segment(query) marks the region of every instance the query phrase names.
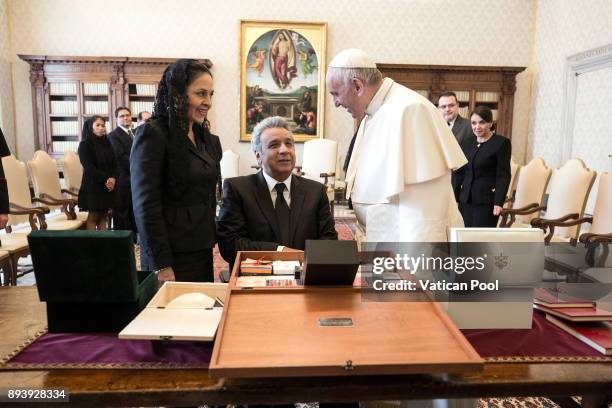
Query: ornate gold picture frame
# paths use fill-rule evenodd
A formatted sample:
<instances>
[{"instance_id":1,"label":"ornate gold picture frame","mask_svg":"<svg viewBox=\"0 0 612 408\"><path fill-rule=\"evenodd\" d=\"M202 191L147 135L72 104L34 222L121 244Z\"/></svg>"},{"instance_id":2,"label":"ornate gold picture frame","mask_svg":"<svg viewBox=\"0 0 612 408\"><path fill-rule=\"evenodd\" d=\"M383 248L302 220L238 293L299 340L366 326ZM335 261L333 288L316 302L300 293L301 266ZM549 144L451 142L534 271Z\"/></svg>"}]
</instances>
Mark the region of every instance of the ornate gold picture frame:
<instances>
[{"instance_id":1,"label":"ornate gold picture frame","mask_svg":"<svg viewBox=\"0 0 612 408\"><path fill-rule=\"evenodd\" d=\"M253 127L267 116L282 116L288 121L296 141L304 141L322 137L324 118L326 53L326 23L280 22L241 20L240 25L240 112L241 128L240 141L250 141Z\"/></svg>"}]
</instances>

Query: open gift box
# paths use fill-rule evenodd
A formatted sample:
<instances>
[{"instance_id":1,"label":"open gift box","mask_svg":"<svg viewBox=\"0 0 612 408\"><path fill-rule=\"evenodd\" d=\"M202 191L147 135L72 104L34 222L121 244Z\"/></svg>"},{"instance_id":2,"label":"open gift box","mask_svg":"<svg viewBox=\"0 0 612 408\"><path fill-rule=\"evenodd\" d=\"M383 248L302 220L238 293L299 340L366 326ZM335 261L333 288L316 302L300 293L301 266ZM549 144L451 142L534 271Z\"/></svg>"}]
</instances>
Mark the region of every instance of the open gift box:
<instances>
[{"instance_id":1,"label":"open gift box","mask_svg":"<svg viewBox=\"0 0 612 408\"><path fill-rule=\"evenodd\" d=\"M166 282L139 315L119 333L119 338L126 339L147 339L180 340L213 341L221 318L223 309L222 305L225 299L227 290L227 284L219 283ZM218 299L215 304L204 307L197 305L180 305L176 307L168 307L171 302L181 296L195 293L203 294L213 299Z\"/></svg>"}]
</instances>

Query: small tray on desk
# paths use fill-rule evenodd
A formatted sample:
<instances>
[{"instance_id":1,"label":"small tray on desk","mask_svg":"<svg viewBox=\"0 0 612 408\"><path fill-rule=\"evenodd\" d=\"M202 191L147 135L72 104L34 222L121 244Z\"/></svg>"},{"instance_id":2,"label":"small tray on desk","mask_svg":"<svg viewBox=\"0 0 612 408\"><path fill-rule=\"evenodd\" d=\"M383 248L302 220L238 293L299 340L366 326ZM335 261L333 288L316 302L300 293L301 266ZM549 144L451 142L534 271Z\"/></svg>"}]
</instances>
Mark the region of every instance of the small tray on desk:
<instances>
[{"instance_id":1,"label":"small tray on desk","mask_svg":"<svg viewBox=\"0 0 612 408\"><path fill-rule=\"evenodd\" d=\"M253 259L262 259L272 261L282 260L283 261L298 261L303 265L304 257L304 252L302 251L281 252L273 251L241 251L237 253L229 282L229 288L236 289L266 289L277 288L285 290L289 289L289 290L301 287L301 285L297 284L293 286L265 286L261 287L255 286L243 286L239 284L238 278L241 276L240 271L240 263L248 258ZM293 275L271 275L265 275L274 279L283 279L280 277L284 277L287 279L292 279ZM255 278L265 278L264 276L258 277Z\"/></svg>"},{"instance_id":2,"label":"small tray on desk","mask_svg":"<svg viewBox=\"0 0 612 408\"><path fill-rule=\"evenodd\" d=\"M481 370L484 362L438 305L430 302L372 302L362 301L360 289L351 287L302 287L289 290L270 288L255 290L242 290L230 286L209 369L209 375L213 378L285 377L433 373L450 373Z\"/></svg>"}]
</instances>

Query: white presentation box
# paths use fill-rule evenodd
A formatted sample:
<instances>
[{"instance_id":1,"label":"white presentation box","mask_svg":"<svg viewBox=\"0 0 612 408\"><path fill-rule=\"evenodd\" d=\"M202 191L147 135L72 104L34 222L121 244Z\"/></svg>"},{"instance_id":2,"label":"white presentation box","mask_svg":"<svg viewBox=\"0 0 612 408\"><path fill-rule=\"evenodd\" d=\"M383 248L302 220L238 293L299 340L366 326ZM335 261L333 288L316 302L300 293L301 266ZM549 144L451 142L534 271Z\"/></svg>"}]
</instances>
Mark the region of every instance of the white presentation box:
<instances>
[{"instance_id":1,"label":"white presentation box","mask_svg":"<svg viewBox=\"0 0 612 408\"><path fill-rule=\"evenodd\" d=\"M170 308L166 307L172 300L182 295L190 293L202 293L214 299L218 299L224 303L228 284L218 283L166 282L152 299L143 311L118 334L120 339L182 340L213 341L222 315L223 308L219 306L209 307L193 307Z\"/></svg>"}]
</instances>

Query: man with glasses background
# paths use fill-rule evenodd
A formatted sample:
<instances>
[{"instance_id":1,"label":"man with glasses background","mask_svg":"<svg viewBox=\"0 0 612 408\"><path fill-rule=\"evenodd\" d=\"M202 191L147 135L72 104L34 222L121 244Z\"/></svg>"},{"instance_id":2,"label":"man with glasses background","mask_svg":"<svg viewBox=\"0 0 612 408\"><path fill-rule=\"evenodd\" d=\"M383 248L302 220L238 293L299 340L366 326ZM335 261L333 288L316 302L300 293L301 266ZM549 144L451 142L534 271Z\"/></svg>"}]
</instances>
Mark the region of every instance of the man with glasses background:
<instances>
[{"instance_id":1,"label":"man with glasses background","mask_svg":"<svg viewBox=\"0 0 612 408\"><path fill-rule=\"evenodd\" d=\"M456 93L448 91L441 94L438 101L438 108L449 125L459 144L461 145L463 141L473 136L469 120L462 117L458 114L459 108Z\"/></svg>"}]
</instances>

